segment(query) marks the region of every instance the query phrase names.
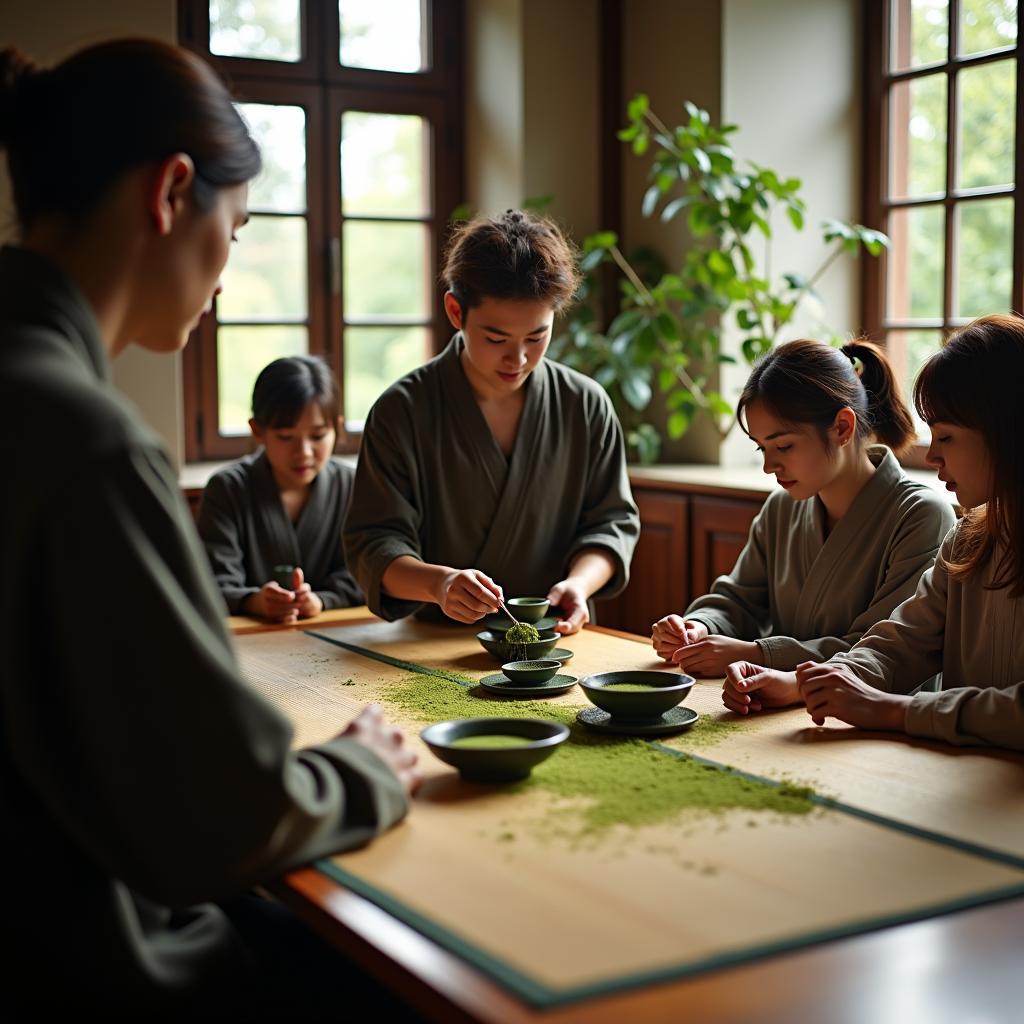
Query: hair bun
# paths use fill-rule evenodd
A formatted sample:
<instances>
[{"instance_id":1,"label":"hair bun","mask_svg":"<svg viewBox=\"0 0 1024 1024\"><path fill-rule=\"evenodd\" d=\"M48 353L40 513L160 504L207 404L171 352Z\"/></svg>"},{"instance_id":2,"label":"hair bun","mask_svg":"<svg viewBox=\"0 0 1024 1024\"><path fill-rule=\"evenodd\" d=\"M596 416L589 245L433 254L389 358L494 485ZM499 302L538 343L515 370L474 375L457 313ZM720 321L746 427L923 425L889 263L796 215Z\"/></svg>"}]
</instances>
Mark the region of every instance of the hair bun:
<instances>
[{"instance_id":1,"label":"hair bun","mask_svg":"<svg viewBox=\"0 0 1024 1024\"><path fill-rule=\"evenodd\" d=\"M26 82L38 76L42 71L31 59L16 49L8 48L0 52L0 148L6 145L13 129L16 108L19 94L23 89Z\"/></svg>"}]
</instances>

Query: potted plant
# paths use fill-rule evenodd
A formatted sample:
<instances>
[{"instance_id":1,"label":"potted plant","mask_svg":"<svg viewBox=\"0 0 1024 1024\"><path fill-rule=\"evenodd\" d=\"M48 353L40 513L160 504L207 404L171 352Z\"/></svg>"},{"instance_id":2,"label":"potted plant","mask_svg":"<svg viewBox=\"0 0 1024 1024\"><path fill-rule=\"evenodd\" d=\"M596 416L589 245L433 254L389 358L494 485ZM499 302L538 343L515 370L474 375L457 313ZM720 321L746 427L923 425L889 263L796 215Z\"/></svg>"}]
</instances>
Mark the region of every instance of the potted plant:
<instances>
[{"instance_id":1,"label":"potted plant","mask_svg":"<svg viewBox=\"0 0 1024 1024\"><path fill-rule=\"evenodd\" d=\"M750 365L770 349L823 274L843 254L876 256L889 244L885 234L860 226L827 219L820 227L830 252L811 273L773 273L771 259L773 214L782 209L796 230L804 230L805 203L800 196L801 181L751 163L740 163L728 141L737 125L713 126L708 112L687 101L688 122L670 129L654 114L645 95L639 93L628 105L629 125L618 133L638 157L653 151L649 185L642 199L642 213L668 221L685 215L693 241L678 270L669 270L650 251L624 255L614 232L603 231L584 239L582 268L586 276L579 296L550 355L596 378L609 393L622 420L631 457L645 463L657 460L663 433L650 417L655 388L665 396L665 431L671 439L682 437L697 416L708 416L723 440L735 423L734 409L713 386L719 364L738 360L721 348L722 325L733 321L742 336L738 354ZM612 263L621 297L620 312L602 331L595 309L599 267ZM764 253L755 257L755 242Z\"/></svg>"}]
</instances>

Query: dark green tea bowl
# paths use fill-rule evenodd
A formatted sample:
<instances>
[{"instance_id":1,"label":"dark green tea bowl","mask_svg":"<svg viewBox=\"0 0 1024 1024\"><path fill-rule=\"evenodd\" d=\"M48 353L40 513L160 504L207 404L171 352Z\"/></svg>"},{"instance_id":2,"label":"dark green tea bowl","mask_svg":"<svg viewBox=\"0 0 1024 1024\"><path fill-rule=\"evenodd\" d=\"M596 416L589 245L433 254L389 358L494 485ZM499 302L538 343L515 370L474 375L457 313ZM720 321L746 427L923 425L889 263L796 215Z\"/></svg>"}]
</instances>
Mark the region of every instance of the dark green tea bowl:
<instances>
[{"instance_id":1,"label":"dark green tea bowl","mask_svg":"<svg viewBox=\"0 0 1024 1024\"><path fill-rule=\"evenodd\" d=\"M660 671L614 671L585 676L578 681L589 701L617 719L642 720L656 719L685 700L694 683L694 678L681 673Z\"/></svg>"},{"instance_id":2,"label":"dark green tea bowl","mask_svg":"<svg viewBox=\"0 0 1024 1024\"><path fill-rule=\"evenodd\" d=\"M546 615L550 605L549 599L536 597L514 597L507 600L506 604L514 617L521 622L536 623Z\"/></svg>"},{"instance_id":3,"label":"dark green tea bowl","mask_svg":"<svg viewBox=\"0 0 1024 1024\"><path fill-rule=\"evenodd\" d=\"M519 683L527 684L532 683L542 683L553 677L561 669L561 661L549 659L547 660L523 661L508 662L502 665L502 671L509 680Z\"/></svg>"},{"instance_id":4,"label":"dark green tea bowl","mask_svg":"<svg viewBox=\"0 0 1024 1024\"><path fill-rule=\"evenodd\" d=\"M554 648L559 639L559 634L552 632L540 632L540 640L520 645L507 643L503 632L485 630L477 634L477 638L481 644L494 658L503 663L515 660L527 660L531 661L545 658Z\"/></svg>"},{"instance_id":5,"label":"dark green tea bowl","mask_svg":"<svg viewBox=\"0 0 1024 1024\"><path fill-rule=\"evenodd\" d=\"M476 782L499 783L519 781L529 776L532 768L550 756L569 735L569 729L560 723L538 719L513 719L496 717L453 720L436 723L423 730L420 735L435 756L458 770L463 779Z\"/></svg>"}]
</instances>

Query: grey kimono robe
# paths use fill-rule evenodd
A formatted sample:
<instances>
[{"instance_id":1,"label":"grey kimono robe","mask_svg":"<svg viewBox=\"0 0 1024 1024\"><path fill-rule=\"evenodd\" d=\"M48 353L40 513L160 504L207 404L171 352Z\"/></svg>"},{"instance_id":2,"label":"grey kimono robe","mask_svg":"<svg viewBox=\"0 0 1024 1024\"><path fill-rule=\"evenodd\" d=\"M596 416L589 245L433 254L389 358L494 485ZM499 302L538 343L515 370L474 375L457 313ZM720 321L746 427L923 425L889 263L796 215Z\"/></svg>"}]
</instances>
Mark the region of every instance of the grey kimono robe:
<instances>
[{"instance_id":1,"label":"grey kimono robe","mask_svg":"<svg viewBox=\"0 0 1024 1024\"><path fill-rule=\"evenodd\" d=\"M144 1018L172 994L189 993L239 951L232 926L211 900L229 897L294 866L365 841L403 816L408 805L398 779L371 750L344 738L293 754L291 726L242 679L223 622L223 607L163 445L111 386L107 358L92 309L72 282L45 259L24 250L0 250L0 404L9 422L32 428L0 432L0 453L8 484L0 508L2 668L0 672L0 817L4 821L0 860L7 887L2 925L9 941L30 945L84 1003L97 999Z\"/></svg>"},{"instance_id":2,"label":"grey kimono robe","mask_svg":"<svg viewBox=\"0 0 1024 1024\"><path fill-rule=\"evenodd\" d=\"M427 562L483 570L511 596L543 595L566 574L573 557L584 548L599 547L611 555L617 570L598 596L611 597L625 587L640 520L628 483L622 432L608 397L597 383L562 365L543 358L525 383L525 402L512 455L507 459L493 436L461 367L462 337L458 333L440 355L395 383L375 402L365 425L352 504L344 531L346 562L366 593L369 609L390 621L424 609L420 603L396 599L382 591L381 578L390 562L404 554Z\"/></svg>"},{"instance_id":3,"label":"grey kimono robe","mask_svg":"<svg viewBox=\"0 0 1024 1024\"><path fill-rule=\"evenodd\" d=\"M274 565L287 564L302 567L305 579L327 609L361 605L363 594L345 567L341 538L342 525L351 499L353 471L338 458L330 458L313 481L307 502L295 524L288 519L265 451L239 460L216 474L206 483L197 526L218 586L231 614L241 614L243 601L273 578Z\"/></svg>"},{"instance_id":4,"label":"grey kimono robe","mask_svg":"<svg viewBox=\"0 0 1024 1024\"><path fill-rule=\"evenodd\" d=\"M938 493L905 477L890 450L876 445L868 450L876 469L847 512L826 538L824 509L818 497L796 501L784 491L773 492L753 522L748 541L730 574L717 578L708 594L692 602L684 617L704 623L711 633L757 642L765 666L786 671L807 660L821 661L850 648L874 624L887 617L897 605L913 594L923 572L931 565L939 546L955 519L951 504Z\"/></svg>"},{"instance_id":5,"label":"grey kimono robe","mask_svg":"<svg viewBox=\"0 0 1024 1024\"><path fill-rule=\"evenodd\" d=\"M906 729L910 735L940 739L958 745L991 745L1024 751L1024 597L1011 598L1008 589L988 590L1000 551L974 576L963 582L951 579L942 560L951 558L958 534L954 528L944 542L936 564L924 574L914 596L899 606L888 620L878 623L850 650L831 659L849 666L864 681L885 692L909 694L921 681L938 672L942 673L942 691L916 693L906 715Z\"/></svg>"}]
</instances>

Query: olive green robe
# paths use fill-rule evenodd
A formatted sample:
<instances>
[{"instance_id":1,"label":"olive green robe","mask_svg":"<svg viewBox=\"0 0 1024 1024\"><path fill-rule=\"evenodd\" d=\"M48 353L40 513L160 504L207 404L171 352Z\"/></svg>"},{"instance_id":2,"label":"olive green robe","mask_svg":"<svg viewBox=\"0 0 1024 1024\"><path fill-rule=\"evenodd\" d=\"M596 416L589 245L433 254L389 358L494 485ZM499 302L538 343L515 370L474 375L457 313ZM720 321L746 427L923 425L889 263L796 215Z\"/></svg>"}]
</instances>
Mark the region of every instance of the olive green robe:
<instances>
[{"instance_id":1,"label":"olive green robe","mask_svg":"<svg viewBox=\"0 0 1024 1024\"><path fill-rule=\"evenodd\" d=\"M771 494L752 524L749 538L731 573L717 578L708 594L692 602L684 616L704 623L711 633L757 642L765 666L786 671L807 660L824 660L851 647L875 623L888 617L895 607L914 593L921 575L931 565L943 538L955 520L951 504L939 493L906 477L889 449L874 445L868 453L877 468L846 513L826 537L824 508L818 497L797 501L782 489Z\"/></svg>"},{"instance_id":2,"label":"olive green robe","mask_svg":"<svg viewBox=\"0 0 1024 1024\"><path fill-rule=\"evenodd\" d=\"M353 470L339 459L330 458L312 482L306 503L294 525L287 516L266 453L262 451L236 461L212 476L205 487L197 524L215 579L230 613L241 614L243 602L273 578L274 566L285 564L301 567L306 581L327 609L361 605L362 593L345 566L340 533L351 498Z\"/></svg>"},{"instance_id":3,"label":"olive green robe","mask_svg":"<svg viewBox=\"0 0 1024 1024\"><path fill-rule=\"evenodd\" d=\"M987 745L1024 751L1024 597L1011 597L1009 588L989 589L1002 549L997 548L987 564L964 582L951 579L942 560L952 558L958 532L954 528L943 543L938 561L923 575L915 595L895 609L890 618L874 626L850 651L836 655L833 660L849 666L862 680L885 692L909 694L923 679L942 671L941 691L915 693L907 713L906 728L910 735L939 739L958 745Z\"/></svg>"},{"instance_id":4,"label":"olive green robe","mask_svg":"<svg viewBox=\"0 0 1024 1024\"><path fill-rule=\"evenodd\" d=\"M346 559L373 612L390 621L420 611L440 615L436 607L394 598L382 590L381 579L391 560L406 554L429 563L480 569L497 582L508 596L542 596L567 573L572 560L584 548L598 547L612 556L615 575L595 597L612 597L626 585L632 555L639 532L639 518L628 481L622 432L608 397L599 385L570 368L543 358L524 384L525 401L512 454L508 458L496 442L461 367L462 338L458 333L443 352L387 389L372 408L365 424L352 503L344 531Z\"/></svg>"},{"instance_id":5,"label":"olive green robe","mask_svg":"<svg viewBox=\"0 0 1024 1024\"><path fill-rule=\"evenodd\" d=\"M303 862L364 842L405 814L407 802L398 779L372 751L345 738L293 754L290 724L242 679L222 618L223 606L162 443L110 385L108 362L94 314L79 289L47 260L10 247L0 252L0 403L8 425L0 441L6 484L0 509L2 670L0 678L0 813L5 827L0 859L8 883L3 928L35 948L82 1001L101 998L144 1019L153 1007L194 989L238 952L238 943L224 914L208 901L231 896Z\"/></svg>"}]
</instances>

